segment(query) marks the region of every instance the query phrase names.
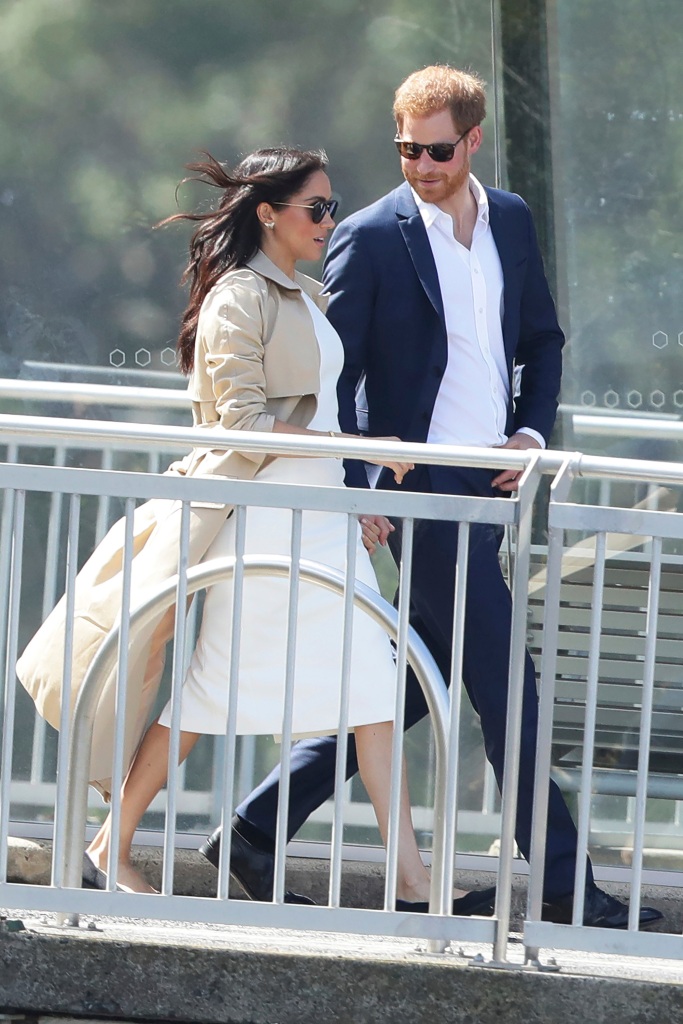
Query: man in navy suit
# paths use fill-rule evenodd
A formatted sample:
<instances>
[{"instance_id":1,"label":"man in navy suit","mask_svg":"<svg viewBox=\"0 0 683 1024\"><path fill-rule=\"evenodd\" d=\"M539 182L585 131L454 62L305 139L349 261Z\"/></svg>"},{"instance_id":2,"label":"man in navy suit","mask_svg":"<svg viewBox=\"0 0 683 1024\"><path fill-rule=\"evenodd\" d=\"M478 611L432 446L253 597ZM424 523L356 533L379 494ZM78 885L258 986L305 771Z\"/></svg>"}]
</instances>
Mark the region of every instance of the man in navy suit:
<instances>
[{"instance_id":1,"label":"man in navy suit","mask_svg":"<svg viewBox=\"0 0 683 1024\"><path fill-rule=\"evenodd\" d=\"M394 107L404 184L368 208L349 217L334 231L323 278L330 297L328 316L344 342L345 363L338 390L342 430L414 441L522 449L546 447L555 419L564 339L546 280L530 211L520 196L482 186L470 172L470 159L481 146L485 101L483 84L476 75L437 65L414 73L397 89ZM473 525L471 534L466 609L463 681L481 723L487 753L500 786L503 771L512 601L498 563L499 534L489 526ZM457 523L427 520L415 524L410 619L429 647L446 679L450 678ZM233 824L232 872L254 898L270 898L278 782L278 769L238 808ZM552 920L570 922L578 837L557 785L550 787L543 915ZM300 741L293 749L290 800L290 836L333 790L335 738ZM519 473L418 465L404 480L403 487L424 493L488 496L516 490ZM537 720L535 669L527 653L516 838L524 857L529 855ZM596 887L588 864L584 922L607 927L626 927L628 908ZM401 531L381 516L363 517L366 546L387 542L398 562ZM413 676L408 681L405 722L407 729L428 712L419 686ZM346 482L353 486L369 486L363 463L349 462ZM641 925L662 917L658 911L642 907ZM385 489L397 486L385 470L376 485ZM348 775L358 770L352 741L349 747ZM203 851L215 855L218 837L214 835ZM518 377L518 395L513 394L513 378Z\"/></svg>"}]
</instances>

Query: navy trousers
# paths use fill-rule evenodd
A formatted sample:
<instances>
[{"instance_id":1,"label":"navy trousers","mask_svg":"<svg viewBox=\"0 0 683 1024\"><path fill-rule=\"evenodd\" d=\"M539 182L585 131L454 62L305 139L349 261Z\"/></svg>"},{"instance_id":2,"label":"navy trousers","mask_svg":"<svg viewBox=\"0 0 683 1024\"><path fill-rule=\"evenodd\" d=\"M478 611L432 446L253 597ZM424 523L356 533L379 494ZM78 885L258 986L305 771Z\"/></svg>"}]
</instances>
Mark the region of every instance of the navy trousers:
<instances>
[{"instance_id":1,"label":"navy trousers","mask_svg":"<svg viewBox=\"0 0 683 1024\"><path fill-rule=\"evenodd\" d=\"M504 762L511 614L511 596L501 572L498 556L503 531L487 524L471 525L463 667L463 681L469 697L480 718L486 753L501 787ZM447 682L450 678L454 583L458 530L457 523L423 520L415 522L411 592L411 623L425 641ZM300 740L292 749L289 818L289 837L293 837L312 811L333 794L336 744L335 736ZM577 831L557 785L550 781L544 896L551 901L574 891ZM538 707L534 664L526 654L516 838L522 856L529 857ZM440 467L418 467L406 477L404 485L421 492L492 496L491 471ZM236 808L237 814L274 840L279 782L279 766ZM406 730L427 715L427 707L417 679L408 671L404 726ZM358 766L352 735L348 745L347 778L356 773ZM400 558L400 522L390 541L393 557ZM588 863L587 882L592 882L592 870ZM381 479L384 485L391 488L393 481Z\"/></svg>"}]
</instances>

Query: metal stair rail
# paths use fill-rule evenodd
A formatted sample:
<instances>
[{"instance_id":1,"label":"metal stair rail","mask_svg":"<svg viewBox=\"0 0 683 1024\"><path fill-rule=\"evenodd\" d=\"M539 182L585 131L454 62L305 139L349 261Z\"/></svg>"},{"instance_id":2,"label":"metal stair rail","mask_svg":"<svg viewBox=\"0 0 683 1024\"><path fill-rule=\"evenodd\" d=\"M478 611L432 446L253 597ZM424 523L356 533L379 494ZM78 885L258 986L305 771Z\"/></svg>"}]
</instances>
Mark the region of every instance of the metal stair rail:
<instances>
[{"instance_id":1,"label":"metal stair rail","mask_svg":"<svg viewBox=\"0 0 683 1024\"><path fill-rule=\"evenodd\" d=\"M85 834L90 757L95 713L105 680L117 663L120 628L118 624L105 638L81 685L75 705L68 753L65 854L61 868L61 886L79 889L81 883L83 842ZM454 804L448 769L449 703L447 690L435 661L418 634L408 625L406 640L406 657L424 692L434 730L436 756L432 874L430 913L449 914L453 880L453 857L445 837L452 831L447 826L447 807ZM185 597L215 583L234 577L238 561L242 564L244 575L288 578L291 571L290 558L245 556L239 560L233 557L212 560L189 569L186 574ZM359 581L355 581L353 603L380 625L395 642L400 641L399 614L385 599ZM143 628L176 603L181 580L177 573L129 615L129 632ZM345 592L345 575L331 567L302 559L298 564L299 578L341 595ZM445 947L444 940L429 940L433 952L441 952ZM70 914L69 923L78 924L78 914Z\"/></svg>"}]
</instances>

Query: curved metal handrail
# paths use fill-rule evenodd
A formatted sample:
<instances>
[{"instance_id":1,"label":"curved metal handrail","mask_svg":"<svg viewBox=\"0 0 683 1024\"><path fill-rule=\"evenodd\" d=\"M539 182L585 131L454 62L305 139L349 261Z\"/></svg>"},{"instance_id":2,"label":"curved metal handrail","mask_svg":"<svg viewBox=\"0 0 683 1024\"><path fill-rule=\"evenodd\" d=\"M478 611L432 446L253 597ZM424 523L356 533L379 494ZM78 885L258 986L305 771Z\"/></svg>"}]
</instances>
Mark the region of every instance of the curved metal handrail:
<instances>
[{"instance_id":1,"label":"curved metal handrail","mask_svg":"<svg viewBox=\"0 0 683 1024\"><path fill-rule=\"evenodd\" d=\"M77 695L70 739L67 773L66 826L67 841L61 875L61 886L77 888L81 885L82 849L87 817L89 770L95 714L105 681L117 662L120 625L116 624L107 634L87 672ZM421 686L430 712L435 738L435 791L430 912L444 914L450 913L452 893L444 892L445 862L444 836L447 793L446 776L449 721L448 694L441 674L429 650L414 629L409 627L407 641L407 659ZM395 641L398 635L398 616L396 610L374 590L356 580L353 602L384 629ZM175 603L178 581L177 573L159 587L157 592L130 613L130 631L146 626ZM187 595L233 576L236 563L234 556L205 562L187 570ZM300 579L344 595L345 577L341 572L323 564L301 559L299 566ZM290 573L289 558L246 556L242 561L244 575L288 577ZM77 923L79 915L70 915L70 923Z\"/></svg>"}]
</instances>

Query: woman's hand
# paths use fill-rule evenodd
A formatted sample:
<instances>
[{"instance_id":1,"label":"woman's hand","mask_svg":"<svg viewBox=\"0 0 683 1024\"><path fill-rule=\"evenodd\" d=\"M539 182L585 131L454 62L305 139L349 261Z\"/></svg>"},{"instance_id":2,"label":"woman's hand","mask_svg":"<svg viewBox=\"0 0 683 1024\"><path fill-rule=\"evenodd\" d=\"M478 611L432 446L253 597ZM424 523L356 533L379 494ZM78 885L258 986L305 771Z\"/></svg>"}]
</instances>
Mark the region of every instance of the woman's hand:
<instances>
[{"instance_id":1,"label":"woman's hand","mask_svg":"<svg viewBox=\"0 0 683 1024\"><path fill-rule=\"evenodd\" d=\"M375 515L371 516L363 515L359 517L362 530L362 542L370 555L374 554L377 544L385 546L389 535L395 528L388 518L381 515Z\"/></svg>"},{"instance_id":2,"label":"woman's hand","mask_svg":"<svg viewBox=\"0 0 683 1024\"><path fill-rule=\"evenodd\" d=\"M414 468L414 463L400 462L386 458L384 459L369 459L364 460L372 464L388 468L393 471L396 483L400 485L406 474ZM401 438L394 436L388 436L386 437L381 437L365 438L369 440L400 442Z\"/></svg>"}]
</instances>

